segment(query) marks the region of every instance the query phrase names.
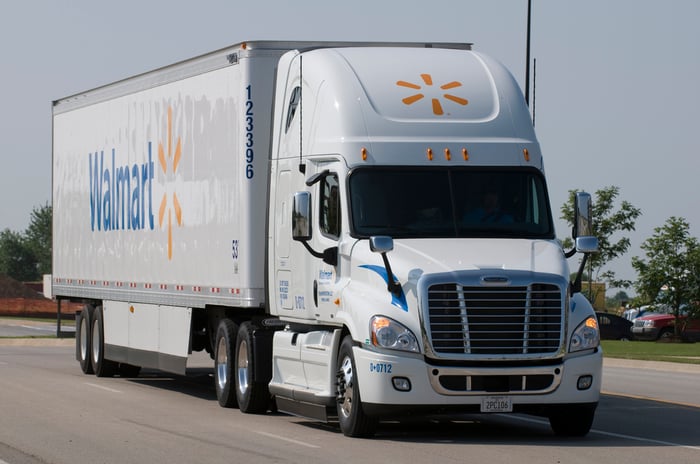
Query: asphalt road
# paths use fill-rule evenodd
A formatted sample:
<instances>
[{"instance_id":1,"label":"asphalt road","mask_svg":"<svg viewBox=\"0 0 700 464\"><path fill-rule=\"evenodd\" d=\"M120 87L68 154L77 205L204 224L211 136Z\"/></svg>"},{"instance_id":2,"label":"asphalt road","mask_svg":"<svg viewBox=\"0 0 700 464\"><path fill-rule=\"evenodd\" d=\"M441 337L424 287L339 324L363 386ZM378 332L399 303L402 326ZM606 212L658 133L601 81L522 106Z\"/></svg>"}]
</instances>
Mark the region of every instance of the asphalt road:
<instances>
[{"instance_id":1,"label":"asphalt road","mask_svg":"<svg viewBox=\"0 0 700 464\"><path fill-rule=\"evenodd\" d=\"M216 400L209 357L194 355L186 378L147 370L136 379L104 378L83 375L74 359L73 340L0 340L0 464L45 463L131 463L167 464L199 462L296 463L325 463L333 461L372 463L430 462L451 463L477 462L500 463L643 463L651 462L700 463L700 402L695 391L675 405L674 390L697 389L700 372L675 372L672 365L615 366L606 362L602 398L591 434L581 439L555 438L545 420L521 415L460 416L443 419L382 423L374 440L346 439L334 424L327 425L281 414L243 415L238 410L220 408ZM658 383L651 400L641 385L650 382Z\"/></svg>"}]
</instances>

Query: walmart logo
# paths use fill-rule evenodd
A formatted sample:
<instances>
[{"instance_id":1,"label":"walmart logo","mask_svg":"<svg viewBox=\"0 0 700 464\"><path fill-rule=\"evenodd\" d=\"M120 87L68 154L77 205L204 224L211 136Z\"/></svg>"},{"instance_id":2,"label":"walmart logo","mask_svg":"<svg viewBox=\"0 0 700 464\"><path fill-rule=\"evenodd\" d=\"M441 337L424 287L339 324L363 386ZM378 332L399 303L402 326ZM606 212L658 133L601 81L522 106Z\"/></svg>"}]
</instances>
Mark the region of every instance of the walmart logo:
<instances>
[{"instance_id":1,"label":"walmart logo","mask_svg":"<svg viewBox=\"0 0 700 464\"><path fill-rule=\"evenodd\" d=\"M418 92L402 99L402 102L406 105L411 105L427 97L423 92L435 94L440 93L439 97L431 97L432 111L434 115L439 116L444 115L444 112L441 101L442 99L451 101L465 107L468 104L468 100L458 96L445 92L462 86L461 82L455 81L449 82L439 86L440 91L433 87L433 80L431 74L421 74L422 85L400 80L395 84L401 87L404 87L418 91Z\"/></svg>"},{"instance_id":2,"label":"walmart logo","mask_svg":"<svg viewBox=\"0 0 700 464\"><path fill-rule=\"evenodd\" d=\"M90 224L91 230L104 232L130 230L155 230L154 200L153 195L153 183L156 169L153 160L152 143L148 142L145 160L141 163L118 165L116 148L105 156L104 150L89 154ZM173 148L172 119L172 108L168 108L167 117L167 138L165 145L161 142L158 146L158 164L166 180L166 191L163 195L158 210L158 224L161 229L167 228L168 260L172 259L172 245L173 215L175 224L182 226L182 209L176 193L168 193L167 186L173 184L182 155L182 140L178 137Z\"/></svg>"},{"instance_id":3,"label":"walmart logo","mask_svg":"<svg viewBox=\"0 0 700 464\"><path fill-rule=\"evenodd\" d=\"M167 179L169 175L174 178L177 174L177 170L182 155L181 140L178 136L176 146L173 153L172 144L173 140L172 131L172 110L169 106L167 116L167 155L162 143L159 143L158 150L158 158L160 167ZM159 220L159 227L163 228L164 219L167 212L167 228L168 260L172 259L172 239L173 213L178 226L182 226L182 209L176 193L169 194L169 192L164 193L160 204L158 216Z\"/></svg>"}]
</instances>

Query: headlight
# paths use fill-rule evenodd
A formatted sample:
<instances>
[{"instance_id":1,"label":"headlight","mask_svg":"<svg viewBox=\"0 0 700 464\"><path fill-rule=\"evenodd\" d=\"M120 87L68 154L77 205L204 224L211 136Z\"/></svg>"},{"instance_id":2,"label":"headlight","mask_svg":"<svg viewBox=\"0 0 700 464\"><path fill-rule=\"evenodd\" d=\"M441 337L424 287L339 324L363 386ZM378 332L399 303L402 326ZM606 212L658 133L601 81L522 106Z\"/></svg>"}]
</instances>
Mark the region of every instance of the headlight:
<instances>
[{"instance_id":1,"label":"headlight","mask_svg":"<svg viewBox=\"0 0 700 464\"><path fill-rule=\"evenodd\" d=\"M570 344L569 351L573 352L590 349L593 349L599 346L600 340L599 330L597 321L595 317L589 317L576 328L572 336Z\"/></svg>"},{"instance_id":2,"label":"headlight","mask_svg":"<svg viewBox=\"0 0 700 464\"><path fill-rule=\"evenodd\" d=\"M413 333L403 325L389 318L381 316L374 316L370 322L370 329L372 344L377 347L381 348L405 351L414 352L419 352L418 342Z\"/></svg>"},{"instance_id":3,"label":"headlight","mask_svg":"<svg viewBox=\"0 0 700 464\"><path fill-rule=\"evenodd\" d=\"M643 327L647 328L651 328L654 327L654 320L645 320L643 324Z\"/></svg>"}]
</instances>

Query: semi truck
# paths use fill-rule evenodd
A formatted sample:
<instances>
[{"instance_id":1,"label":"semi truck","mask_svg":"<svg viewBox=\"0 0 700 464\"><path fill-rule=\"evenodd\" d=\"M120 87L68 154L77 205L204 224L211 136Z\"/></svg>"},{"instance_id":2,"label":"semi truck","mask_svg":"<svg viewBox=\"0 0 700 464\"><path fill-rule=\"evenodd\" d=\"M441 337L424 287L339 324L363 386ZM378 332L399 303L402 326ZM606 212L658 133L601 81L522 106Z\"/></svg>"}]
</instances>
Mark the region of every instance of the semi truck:
<instances>
[{"instance_id":1,"label":"semi truck","mask_svg":"<svg viewBox=\"0 0 700 464\"><path fill-rule=\"evenodd\" d=\"M540 147L520 87L506 68L496 60L461 43L288 42L262 40L241 43L52 102L53 164L53 262L50 296L84 305L76 319L76 358L83 372L101 377L138 375L142 367L184 374L191 354L202 350L211 354L218 403L257 415L276 410L338 425L346 436L372 437L380 420L411 415L478 413L523 413L547 417L556 435L586 435L591 427L600 393L602 356L595 313L580 291L580 277L570 281L567 259L577 253L584 259L598 248L591 231L591 198L583 192L577 195L573 250L565 250L556 238Z\"/></svg>"}]
</instances>

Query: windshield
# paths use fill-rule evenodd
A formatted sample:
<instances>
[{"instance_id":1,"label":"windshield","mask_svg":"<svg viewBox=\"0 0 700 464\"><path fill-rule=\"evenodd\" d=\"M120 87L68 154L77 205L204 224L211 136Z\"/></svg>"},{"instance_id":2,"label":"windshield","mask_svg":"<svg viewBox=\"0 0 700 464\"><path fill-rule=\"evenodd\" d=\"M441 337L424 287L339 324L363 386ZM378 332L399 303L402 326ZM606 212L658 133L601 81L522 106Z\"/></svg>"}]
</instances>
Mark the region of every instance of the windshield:
<instances>
[{"instance_id":1,"label":"windshield","mask_svg":"<svg viewBox=\"0 0 700 464\"><path fill-rule=\"evenodd\" d=\"M354 169L349 178L349 192L352 232L353 236L366 237L377 235L387 235L398 238L491 237L555 238L544 179L536 169L483 168L415 168L374 168Z\"/></svg>"}]
</instances>

